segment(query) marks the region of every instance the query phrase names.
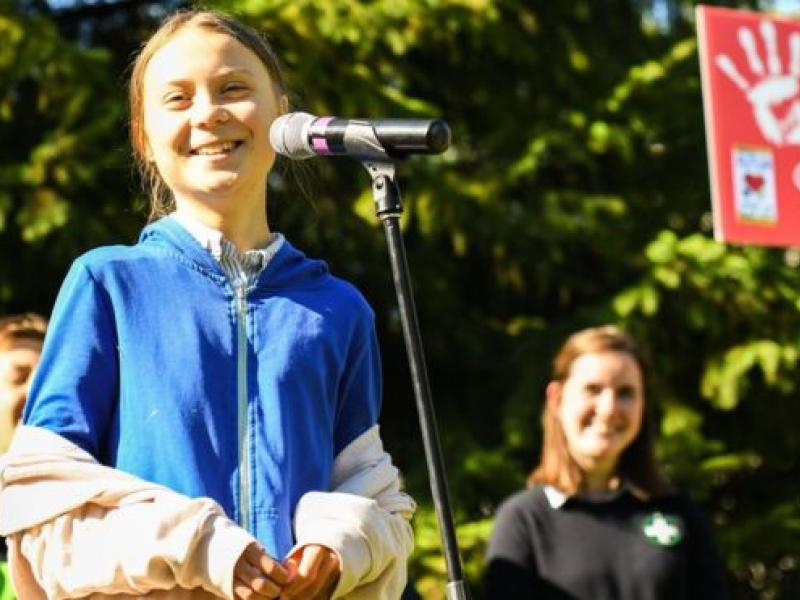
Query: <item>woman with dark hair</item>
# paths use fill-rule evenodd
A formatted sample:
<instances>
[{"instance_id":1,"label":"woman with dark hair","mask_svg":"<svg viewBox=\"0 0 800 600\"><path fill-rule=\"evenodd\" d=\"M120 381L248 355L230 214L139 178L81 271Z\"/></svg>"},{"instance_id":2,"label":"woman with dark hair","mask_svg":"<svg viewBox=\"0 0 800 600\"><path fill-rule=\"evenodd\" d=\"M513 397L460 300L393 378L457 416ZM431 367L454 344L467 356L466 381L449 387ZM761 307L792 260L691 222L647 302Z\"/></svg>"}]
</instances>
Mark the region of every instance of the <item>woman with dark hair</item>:
<instances>
[{"instance_id":1,"label":"woman with dark hair","mask_svg":"<svg viewBox=\"0 0 800 600\"><path fill-rule=\"evenodd\" d=\"M543 420L544 438L540 463L528 479L529 488L510 497L499 508L487 555L486 594L487 600L523 598L601 600L714 599L726 597L722 566L703 515L691 500L670 490L660 473L654 455L654 407L646 362L635 341L626 333L610 325L578 331L567 340L554 359L552 379L547 386Z\"/></svg>"}]
</instances>

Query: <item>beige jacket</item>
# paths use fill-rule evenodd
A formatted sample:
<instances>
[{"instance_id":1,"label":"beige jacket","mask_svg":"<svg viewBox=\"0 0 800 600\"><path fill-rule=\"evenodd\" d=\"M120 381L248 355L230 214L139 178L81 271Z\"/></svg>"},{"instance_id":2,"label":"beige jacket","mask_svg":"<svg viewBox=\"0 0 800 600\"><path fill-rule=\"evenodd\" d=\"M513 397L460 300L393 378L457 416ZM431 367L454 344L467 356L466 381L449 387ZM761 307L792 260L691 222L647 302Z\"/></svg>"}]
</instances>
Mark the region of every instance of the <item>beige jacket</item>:
<instances>
[{"instance_id":1,"label":"beige jacket","mask_svg":"<svg viewBox=\"0 0 800 600\"><path fill-rule=\"evenodd\" d=\"M12 577L20 600L87 598L98 600L112 594L117 599L136 597L182 599L233 598L233 569L244 548L255 539L225 516L218 504L207 498L191 499L96 462L93 457L64 438L44 429L22 426L0 464L0 534L8 537ZM302 497L296 510L295 527L297 546L316 543L331 547L339 556L343 571L332 598L388 600L399 598L406 581L406 561L414 544L409 521L415 509L414 501L400 490L398 473L382 446L377 425L357 438L335 458L331 492L310 492Z\"/></svg>"}]
</instances>

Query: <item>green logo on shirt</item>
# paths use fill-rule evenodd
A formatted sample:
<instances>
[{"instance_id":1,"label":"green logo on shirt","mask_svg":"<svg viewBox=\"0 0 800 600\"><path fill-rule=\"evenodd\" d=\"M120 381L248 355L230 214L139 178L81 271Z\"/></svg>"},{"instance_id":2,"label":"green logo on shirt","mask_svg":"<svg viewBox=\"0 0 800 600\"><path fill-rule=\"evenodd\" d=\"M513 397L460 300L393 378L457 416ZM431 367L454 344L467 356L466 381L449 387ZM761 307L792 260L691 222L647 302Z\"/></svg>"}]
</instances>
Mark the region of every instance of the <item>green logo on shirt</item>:
<instances>
[{"instance_id":1,"label":"green logo on shirt","mask_svg":"<svg viewBox=\"0 0 800 600\"><path fill-rule=\"evenodd\" d=\"M655 512L644 519L642 529L645 536L651 543L662 546L673 546L679 543L683 538L683 523L679 517L669 515L665 515L659 512Z\"/></svg>"}]
</instances>

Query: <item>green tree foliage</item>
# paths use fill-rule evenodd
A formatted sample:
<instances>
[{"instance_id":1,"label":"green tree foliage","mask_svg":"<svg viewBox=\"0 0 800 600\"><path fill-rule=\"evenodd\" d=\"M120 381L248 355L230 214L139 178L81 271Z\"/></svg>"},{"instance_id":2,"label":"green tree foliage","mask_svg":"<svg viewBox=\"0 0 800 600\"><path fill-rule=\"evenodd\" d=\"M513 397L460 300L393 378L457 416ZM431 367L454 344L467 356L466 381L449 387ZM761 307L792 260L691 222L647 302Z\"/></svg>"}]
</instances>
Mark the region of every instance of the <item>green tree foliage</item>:
<instances>
[{"instance_id":1,"label":"green tree foliage","mask_svg":"<svg viewBox=\"0 0 800 600\"><path fill-rule=\"evenodd\" d=\"M660 455L671 477L704 503L727 561L736 598L788 598L797 594L800 563L800 441L796 375L800 346L799 251L725 246L711 240L710 205L699 74L690 3L673 2L674 28L664 32L642 21L641 2L625 0L555 2L508 0L238 0L205 4L234 12L268 33L285 64L293 107L314 113L353 116L444 116L452 126L454 146L442 156L411 159L397 169L406 207L403 223L461 548L472 587L479 592L482 554L496 504L519 486L535 463L540 434L538 423L551 355L568 332L593 323L618 322L633 330L652 358L660 405ZM0 22L0 111L3 160L0 164L0 242L7 258L0 263L0 307L48 307L66 265L79 249L99 243L132 240L143 219L129 181L120 66L131 48L83 49L62 39L51 19L5 11ZM384 436L422 507L416 521L418 548L411 566L426 599L443 598L443 569L383 235L375 216L367 173L347 158L313 161L311 176L282 168L271 180L270 222L313 255L327 257L334 271L357 282L377 311L385 366Z\"/></svg>"},{"instance_id":2,"label":"green tree foliage","mask_svg":"<svg viewBox=\"0 0 800 600\"><path fill-rule=\"evenodd\" d=\"M6 7L0 13L0 253L0 304L6 311L34 309L48 313L67 260L96 242L129 239L130 189L124 184L128 179L129 166L124 138L125 133L119 75L109 72L109 52L102 49L81 49L61 37L53 21L38 13L23 15Z\"/></svg>"}]
</instances>

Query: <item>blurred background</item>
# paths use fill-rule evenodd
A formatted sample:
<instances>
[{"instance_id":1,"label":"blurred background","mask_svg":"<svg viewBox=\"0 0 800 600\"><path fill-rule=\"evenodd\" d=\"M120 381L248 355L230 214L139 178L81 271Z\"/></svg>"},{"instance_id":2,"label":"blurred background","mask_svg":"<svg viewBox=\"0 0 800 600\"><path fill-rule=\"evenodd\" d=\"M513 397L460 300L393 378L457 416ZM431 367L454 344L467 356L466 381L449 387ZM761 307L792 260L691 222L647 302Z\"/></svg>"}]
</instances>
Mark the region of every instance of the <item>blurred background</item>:
<instances>
[{"instance_id":1,"label":"blurred background","mask_svg":"<svg viewBox=\"0 0 800 600\"><path fill-rule=\"evenodd\" d=\"M567 334L583 326L614 321L641 339L652 361L657 381L661 440L658 451L671 479L703 502L726 560L734 598L800 598L800 250L728 246L714 243L693 3L675 0L236 0L202 4L234 13L266 33L284 61L294 109L351 117L444 117L453 129L453 147L440 157L416 157L399 166L398 179L405 198L404 231L462 556L471 587L479 594L483 552L498 501L521 486L537 460L540 440L539 416L553 352ZM133 243L146 219L146 201L133 174L127 138L126 81L131 54L166 12L190 2L0 0L0 313L36 310L47 315L69 263L80 253L99 244ZM377 312L385 371L384 437L421 507L415 520L418 546L410 567L420 594L427 600L444 598L444 570L383 232L374 214L369 178L358 163L343 158L311 161L300 182L280 167L271 178L269 222L312 256L326 258L334 272L357 283ZM792 14L800 2L710 2L706 3Z\"/></svg>"}]
</instances>

